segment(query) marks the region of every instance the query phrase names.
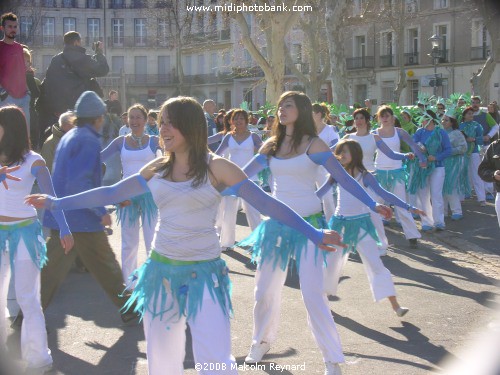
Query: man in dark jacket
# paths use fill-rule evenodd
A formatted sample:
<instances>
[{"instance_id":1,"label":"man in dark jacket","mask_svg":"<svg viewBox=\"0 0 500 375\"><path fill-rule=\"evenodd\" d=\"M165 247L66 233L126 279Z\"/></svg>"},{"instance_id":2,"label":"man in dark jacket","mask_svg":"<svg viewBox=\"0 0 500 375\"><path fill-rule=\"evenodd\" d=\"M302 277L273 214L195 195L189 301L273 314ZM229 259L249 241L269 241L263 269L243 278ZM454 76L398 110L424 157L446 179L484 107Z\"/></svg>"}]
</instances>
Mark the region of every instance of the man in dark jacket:
<instances>
[{"instance_id":1,"label":"man in dark jacket","mask_svg":"<svg viewBox=\"0 0 500 375\"><path fill-rule=\"evenodd\" d=\"M495 206L498 220L500 226L500 139L491 143L488 147L478 168L478 173L481 179L487 182L494 182L494 185L496 192Z\"/></svg>"},{"instance_id":2,"label":"man in dark jacket","mask_svg":"<svg viewBox=\"0 0 500 375\"><path fill-rule=\"evenodd\" d=\"M73 109L77 100L84 91L90 90L94 91L98 90L98 86L96 82L91 80L92 78L104 76L109 72L109 67L103 52L102 42L97 42L94 56L86 54L85 48L81 46L81 37L79 33L71 30L64 35L64 47L63 51L53 57L46 73L46 76L43 82L40 103L37 107L39 111L40 121L39 125L41 134L43 134L46 128L57 122L60 115L70 109Z\"/></svg>"}]
</instances>

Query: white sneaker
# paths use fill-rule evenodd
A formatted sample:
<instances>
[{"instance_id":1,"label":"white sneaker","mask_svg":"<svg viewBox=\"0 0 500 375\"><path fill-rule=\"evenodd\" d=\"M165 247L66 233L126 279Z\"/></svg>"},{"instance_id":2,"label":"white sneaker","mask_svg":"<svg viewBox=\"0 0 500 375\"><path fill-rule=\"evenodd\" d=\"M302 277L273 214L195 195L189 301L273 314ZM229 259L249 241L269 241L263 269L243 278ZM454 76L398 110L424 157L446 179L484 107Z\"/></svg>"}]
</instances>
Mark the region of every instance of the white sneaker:
<instances>
[{"instance_id":1,"label":"white sneaker","mask_svg":"<svg viewBox=\"0 0 500 375\"><path fill-rule=\"evenodd\" d=\"M340 367L338 363L329 362L325 362L325 370L324 375L342 375L342 372Z\"/></svg>"},{"instance_id":2,"label":"white sneaker","mask_svg":"<svg viewBox=\"0 0 500 375\"><path fill-rule=\"evenodd\" d=\"M409 308L405 307L399 307L396 311L396 315L399 317L403 317L405 315L409 312Z\"/></svg>"},{"instance_id":3,"label":"white sneaker","mask_svg":"<svg viewBox=\"0 0 500 375\"><path fill-rule=\"evenodd\" d=\"M387 249L382 248L378 248L379 254L379 256L386 256L387 254Z\"/></svg>"},{"instance_id":4,"label":"white sneaker","mask_svg":"<svg viewBox=\"0 0 500 375\"><path fill-rule=\"evenodd\" d=\"M251 348L249 353L245 359L245 363L257 363L261 361L263 357L270 349L270 344L266 342L263 342L259 344L252 344Z\"/></svg>"}]
</instances>

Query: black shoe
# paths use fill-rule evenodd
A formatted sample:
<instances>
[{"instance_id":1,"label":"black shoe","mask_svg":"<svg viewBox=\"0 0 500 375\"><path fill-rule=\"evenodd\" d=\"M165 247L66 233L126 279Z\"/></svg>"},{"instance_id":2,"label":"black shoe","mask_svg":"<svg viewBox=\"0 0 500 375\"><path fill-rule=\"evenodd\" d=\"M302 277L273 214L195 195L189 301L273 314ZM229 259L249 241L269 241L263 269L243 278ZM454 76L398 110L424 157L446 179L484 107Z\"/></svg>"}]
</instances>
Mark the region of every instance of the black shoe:
<instances>
[{"instance_id":1,"label":"black shoe","mask_svg":"<svg viewBox=\"0 0 500 375\"><path fill-rule=\"evenodd\" d=\"M23 319L24 319L23 313L24 312L20 311L19 312L12 322L10 326L12 329L16 330L20 330L22 326Z\"/></svg>"},{"instance_id":2,"label":"black shoe","mask_svg":"<svg viewBox=\"0 0 500 375\"><path fill-rule=\"evenodd\" d=\"M411 238L413 239L409 239L410 247L410 248L415 249L419 248L418 247L418 242L416 238Z\"/></svg>"}]
</instances>

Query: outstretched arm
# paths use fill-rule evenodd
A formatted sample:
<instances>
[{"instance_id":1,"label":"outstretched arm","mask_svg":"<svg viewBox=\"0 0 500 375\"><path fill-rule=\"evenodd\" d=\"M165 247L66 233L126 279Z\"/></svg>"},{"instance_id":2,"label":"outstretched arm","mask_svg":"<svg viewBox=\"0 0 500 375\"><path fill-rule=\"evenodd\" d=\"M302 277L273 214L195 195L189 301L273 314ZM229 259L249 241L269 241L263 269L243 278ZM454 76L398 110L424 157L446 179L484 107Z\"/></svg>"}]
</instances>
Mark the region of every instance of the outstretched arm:
<instances>
[{"instance_id":1,"label":"outstretched arm","mask_svg":"<svg viewBox=\"0 0 500 375\"><path fill-rule=\"evenodd\" d=\"M391 159L396 160L403 160L408 157L408 155L404 153L397 152L391 149L382 139L379 135L375 134L376 145L378 149Z\"/></svg>"},{"instance_id":2,"label":"outstretched arm","mask_svg":"<svg viewBox=\"0 0 500 375\"><path fill-rule=\"evenodd\" d=\"M420 162L421 166L426 166L427 162L427 159L420 149L420 148L409 134L404 130L400 128L395 128L398 133L398 134L403 141L409 145L412 150L417 156Z\"/></svg>"},{"instance_id":3,"label":"outstretched arm","mask_svg":"<svg viewBox=\"0 0 500 375\"><path fill-rule=\"evenodd\" d=\"M224 134L220 132L216 134L208 137L207 140L207 144L210 145L219 142L223 139L224 135Z\"/></svg>"},{"instance_id":4,"label":"outstretched arm","mask_svg":"<svg viewBox=\"0 0 500 375\"><path fill-rule=\"evenodd\" d=\"M3 184L4 188L8 190L8 185L6 180L9 179L15 181L20 181L22 180L18 177L12 176L10 173L14 171L19 169L21 166L19 165L14 167L10 167L4 166L0 168L0 182Z\"/></svg>"},{"instance_id":5,"label":"outstretched arm","mask_svg":"<svg viewBox=\"0 0 500 375\"><path fill-rule=\"evenodd\" d=\"M115 185L96 188L77 194L61 198L56 198L52 196L40 195L41 194L30 195L26 198L25 202L37 208L46 208L52 210L68 210L97 207L109 204L114 204L122 202L135 196L143 194L150 191L147 185L147 181L142 175L138 173L118 182Z\"/></svg>"},{"instance_id":6,"label":"outstretched arm","mask_svg":"<svg viewBox=\"0 0 500 375\"><path fill-rule=\"evenodd\" d=\"M260 154L257 154L244 166L243 171L248 177L251 177L255 175L267 167L268 167L268 160L267 155L258 153Z\"/></svg>"},{"instance_id":7,"label":"outstretched arm","mask_svg":"<svg viewBox=\"0 0 500 375\"><path fill-rule=\"evenodd\" d=\"M124 136L120 136L116 138L106 147L106 148L101 151L101 158L102 162L104 162L110 157L116 153L120 152L123 145L123 142Z\"/></svg>"},{"instance_id":8,"label":"outstretched arm","mask_svg":"<svg viewBox=\"0 0 500 375\"><path fill-rule=\"evenodd\" d=\"M229 133L225 135L221 143L215 152L217 155L221 156L224 152L229 146L228 141L229 143L229 137L231 136Z\"/></svg>"},{"instance_id":9,"label":"outstretched arm","mask_svg":"<svg viewBox=\"0 0 500 375\"><path fill-rule=\"evenodd\" d=\"M56 196L49 171L44 162L42 164L32 166L31 171L32 175L35 176L39 186L42 193L45 194ZM53 210L52 214L56 221L59 227L60 231L60 236L61 244L65 252L68 253L74 245L74 241L72 236L63 211L59 210Z\"/></svg>"}]
</instances>

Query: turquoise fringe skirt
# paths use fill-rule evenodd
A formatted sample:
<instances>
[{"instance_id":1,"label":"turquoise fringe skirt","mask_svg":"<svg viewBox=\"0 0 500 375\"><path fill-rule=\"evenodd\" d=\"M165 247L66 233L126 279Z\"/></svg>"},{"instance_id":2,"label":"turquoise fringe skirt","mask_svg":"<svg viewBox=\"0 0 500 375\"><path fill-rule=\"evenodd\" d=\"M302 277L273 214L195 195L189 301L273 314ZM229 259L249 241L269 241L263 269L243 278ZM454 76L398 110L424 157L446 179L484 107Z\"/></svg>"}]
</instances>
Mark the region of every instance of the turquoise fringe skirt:
<instances>
[{"instance_id":1,"label":"turquoise fringe skirt","mask_svg":"<svg viewBox=\"0 0 500 375\"><path fill-rule=\"evenodd\" d=\"M157 218L157 213L158 209L153 199L152 194L149 192L134 197L130 199L131 203L130 205L122 207L120 205L116 205L117 211L116 209L117 221L120 222L124 222L128 219L128 224L131 225L136 224L140 217L143 223L147 223L148 225L155 224L154 222Z\"/></svg>"},{"instance_id":2,"label":"turquoise fringe skirt","mask_svg":"<svg viewBox=\"0 0 500 375\"><path fill-rule=\"evenodd\" d=\"M353 216L332 216L329 222L329 228L338 232L342 237L342 242L348 246L343 251L345 255L348 252L356 252L356 247L359 241L361 241L367 234L376 241L379 247L381 244L376 229L372 221L369 213ZM364 229L364 234L360 237L360 230Z\"/></svg>"},{"instance_id":3,"label":"turquoise fringe skirt","mask_svg":"<svg viewBox=\"0 0 500 375\"><path fill-rule=\"evenodd\" d=\"M252 254L251 261L258 264L259 268L265 262L273 262L273 269L279 266L284 271L288 266L290 259L294 258L296 266L299 269L302 252L306 251L308 239L301 233L274 219L269 219L261 222L251 235L238 243L238 246L252 246ZM322 214L320 213L303 218L316 228L321 229L327 228L326 222ZM316 261L321 253L322 261L326 262L326 252L315 246L315 259Z\"/></svg>"},{"instance_id":4,"label":"turquoise fringe skirt","mask_svg":"<svg viewBox=\"0 0 500 375\"><path fill-rule=\"evenodd\" d=\"M391 170L381 170L377 169L375 173L376 179L381 186L386 190L393 193L396 183L401 182L406 184L408 174L404 168L399 169Z\"/></svg>"},{"instance_id":5,"label":"turquoise fringe skirt","mask_svg":"<svg viewBox=\"0 0 500 375\"><path fill-rule=\"evenodd\" d=\"M20 240L23 240L34 264L40 269L45 265L47 261L45 240L43 236L42 227L39 221L34 219L30 219L12 225L4 224L0 224L0 261L3 253L7 252L7 240L8 242L8 246L11 269L14 269L14 259Z\"/></svg>"}]
</instances>

